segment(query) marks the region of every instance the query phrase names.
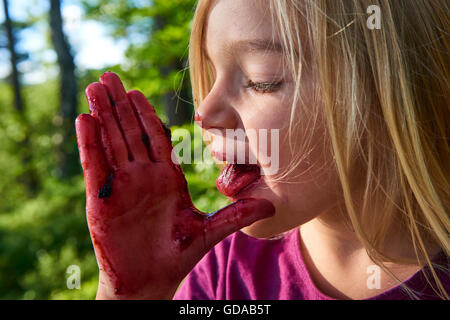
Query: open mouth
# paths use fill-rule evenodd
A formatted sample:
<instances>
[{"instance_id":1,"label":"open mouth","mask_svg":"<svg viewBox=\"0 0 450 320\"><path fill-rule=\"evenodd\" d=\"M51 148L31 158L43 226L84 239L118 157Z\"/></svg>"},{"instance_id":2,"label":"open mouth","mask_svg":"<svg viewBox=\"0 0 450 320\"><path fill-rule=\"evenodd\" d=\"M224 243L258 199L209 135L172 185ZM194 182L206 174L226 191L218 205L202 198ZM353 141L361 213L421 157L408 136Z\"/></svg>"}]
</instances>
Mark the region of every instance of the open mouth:
<instances>
[{"instance_id":1,"label":"open mouth","mask_svg":"<svg viewBox=\"0 0 450 320\"><path fill-rule=\"evenodd\" d=\"M224 168L219 176L216 181L216 185L219 191L226 196L230 197L234 196L238 193L243 189L249 186L258 180L261 176L260 166L253 164L227 164Z\"/></svg>"}]
</instances>

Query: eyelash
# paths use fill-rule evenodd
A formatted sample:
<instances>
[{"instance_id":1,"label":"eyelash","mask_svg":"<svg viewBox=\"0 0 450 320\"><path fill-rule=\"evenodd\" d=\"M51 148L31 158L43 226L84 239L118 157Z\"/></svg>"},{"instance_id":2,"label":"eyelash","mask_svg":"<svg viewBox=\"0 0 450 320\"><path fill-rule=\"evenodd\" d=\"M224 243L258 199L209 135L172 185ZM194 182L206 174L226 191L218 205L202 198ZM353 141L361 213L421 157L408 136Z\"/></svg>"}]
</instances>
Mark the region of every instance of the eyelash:
<instances>
[{"instance_id":1,"label":"eyelash","mask_svg":"<svg viewBox=\"0 0 450 320\"><path fill-rule=\"evenodd\" d=\"M253 82L252 80L248 80L247 84L246 84L245 88L250 88L258 93L262 93L262 94L266 93L270 93L274 92L280 88L282 84L282 81L270 82Z\"/></svg>"}]
</instances>

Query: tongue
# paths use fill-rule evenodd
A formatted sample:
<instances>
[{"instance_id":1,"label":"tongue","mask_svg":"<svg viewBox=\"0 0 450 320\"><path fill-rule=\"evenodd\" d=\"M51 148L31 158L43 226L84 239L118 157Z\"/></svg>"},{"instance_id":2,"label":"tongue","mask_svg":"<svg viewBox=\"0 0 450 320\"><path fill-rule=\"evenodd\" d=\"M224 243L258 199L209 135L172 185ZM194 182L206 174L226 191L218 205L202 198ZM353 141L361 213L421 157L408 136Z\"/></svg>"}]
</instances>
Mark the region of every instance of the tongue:
<instances>
[{"instance_id":1,"label":"tongue","mask_svg":"<svg viewBox=\"0 0 450 320\"><path fill-rule=\"evenodd\" d=\"M216 181L216 185L219 191L226 196L232 196L236 194L240 191L245 187L250 184L256 180L260 177L260 169L257 165L237 164L227 164L219 176Z\"/></svg>"}]
</instances>

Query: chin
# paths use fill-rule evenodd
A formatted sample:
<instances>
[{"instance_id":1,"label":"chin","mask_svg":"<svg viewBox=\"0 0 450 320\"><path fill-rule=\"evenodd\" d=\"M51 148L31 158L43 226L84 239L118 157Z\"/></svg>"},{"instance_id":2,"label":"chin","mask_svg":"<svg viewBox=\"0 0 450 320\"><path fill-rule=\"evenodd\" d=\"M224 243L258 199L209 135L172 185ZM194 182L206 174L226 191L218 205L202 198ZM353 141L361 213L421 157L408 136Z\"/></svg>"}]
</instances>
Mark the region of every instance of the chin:
<instances>
[{"instance_id":1,"label":"chin","mask_svg":"<svg viewBox=\"0 0 450 320\"><path fill-rule=\"evenodd\" d=\"M266 179L262 178L245 187L236 194L232 196L227 196L230 201L234 202L240 199L251 198L259 198L266 199L272 202L276 209L275 215L271 217L257 221L250 225L241 229L242 232L251 237L264 239L276 237L279 235L295 228L306 221L303 216L297 214L292 210L292 206L287 198L283 196L283 192L280 190L274 190L267 184Z\"/></svg>"},{"instance_id":2,"label":"chin","mask_svg":"<svg viewBox=\"0 0 450 320\"><path fill-rule=\"evenodd\" d=\"M250 197L255 198L263 198L272 202L276 209L275 215L265 219L259 220L248 226L241 229L242 232L251 237L264 239L276 237L277 236L299 226L302 222L293 221L291 211L280 203L280 199L278 197L274 198L274 194L268 193L266 189L264 192L258 191L249 192L244 195L240 195L239 197L234 197L229 200L235 201L242 198L246 198ZM291 220L287 215L291 215Z\"/></svg>"},{"instance_id":3,"label":"chin","mask_svg":"<svg viewBox=\"0 0 450 320\"><path fill-rule=\"evenodd\" d=\"M251 225L250 225L240 230L247 235L252 237L257 238L265 239L274 237L289 230L290 229L281 228L276 226L276 215L275 216L265 219L257 221Z\"/></svg>"}]
</instances>

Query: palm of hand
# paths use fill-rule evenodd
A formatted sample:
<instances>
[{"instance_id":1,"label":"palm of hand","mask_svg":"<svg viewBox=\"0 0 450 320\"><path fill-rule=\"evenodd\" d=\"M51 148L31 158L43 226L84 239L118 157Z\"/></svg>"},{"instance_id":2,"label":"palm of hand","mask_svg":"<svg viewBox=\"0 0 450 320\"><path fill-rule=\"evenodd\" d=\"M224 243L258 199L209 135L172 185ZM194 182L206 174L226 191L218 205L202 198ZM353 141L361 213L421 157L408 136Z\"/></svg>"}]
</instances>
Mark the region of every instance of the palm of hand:
<instances>
[{"instance_id":1,"label":"palm of hand","mask_svg":"<svg viewBox=\"0 0 450 320\"><path fill-rule=\"evenodd\" d=\"M110 288L116 297L151 297L151 292L172 291L210 248L229 234L257 220L273 214L275 210L268 200L258 199L241 200L220 210L215 214L202 214L193 206L188 190L186 181L180 167L171 161L172 146L156 113L143 95L137 91L126 92L116 74L106 73L101 78L101 83L94 83L87 88L86 92L90 105L91 115L84 114L79 116L76 123L78 144L86 182L86 209L89 228L104 285Z\"/></svg>"}]
</instances>

